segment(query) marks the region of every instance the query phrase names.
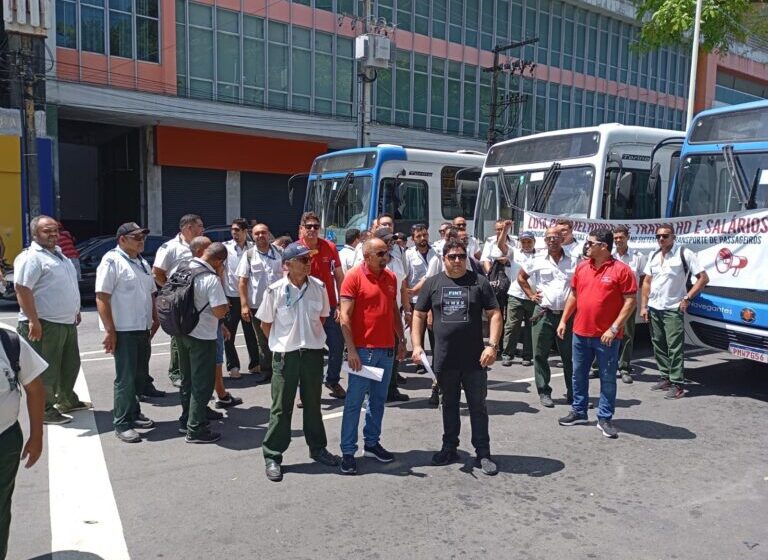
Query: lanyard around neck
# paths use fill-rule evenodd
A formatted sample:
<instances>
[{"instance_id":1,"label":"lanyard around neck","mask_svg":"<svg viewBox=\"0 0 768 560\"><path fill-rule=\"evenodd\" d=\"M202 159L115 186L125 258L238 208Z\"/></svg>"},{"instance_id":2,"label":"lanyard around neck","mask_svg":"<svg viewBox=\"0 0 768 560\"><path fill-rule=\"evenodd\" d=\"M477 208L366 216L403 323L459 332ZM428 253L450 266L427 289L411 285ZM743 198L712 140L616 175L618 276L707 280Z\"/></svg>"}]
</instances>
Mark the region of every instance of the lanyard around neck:
<instances>
[{"instance_id":1,"label":"lanyard around neck","mask_svg":"<svg viewBox=\"0 0 768 560\"><path fill-rule=\"evenodd\" d=\"M135 267L140 267L144 274L149 275L149 271L148 271L140 257L136 260L130 258L119 246L116 250L118 254L122 257L131 265Z\"/></svg>"}]
</instances>

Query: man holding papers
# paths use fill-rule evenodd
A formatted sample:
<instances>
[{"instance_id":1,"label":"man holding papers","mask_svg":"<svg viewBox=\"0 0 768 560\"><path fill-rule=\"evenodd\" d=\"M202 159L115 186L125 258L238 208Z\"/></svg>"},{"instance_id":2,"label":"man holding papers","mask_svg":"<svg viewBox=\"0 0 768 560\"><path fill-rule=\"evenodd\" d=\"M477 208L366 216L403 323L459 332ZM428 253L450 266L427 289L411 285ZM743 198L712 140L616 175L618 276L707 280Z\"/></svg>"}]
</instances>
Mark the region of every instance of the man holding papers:
<instances>
[{"instance_id":1,"label":"man holding papers","mask_svg":"<svg viewBox=\"0 0 768 560\"><path fill-rule=\"evenodd\" d=\"M458 459L460 424L459 402L462 387L466 395L472 431L472 443L476 452L476 464L486 475L496 475L497 468L491 457L486 401L487 389L487 367L495 360L502 331L502 320L497 299L489 283L484 277L466 269L467 247L456 238L446 241L443 250L444 272L427 279L418 296L412 325L413 359L414 363L422 363L423 349L423 326L430 310L433 315L433 329L435 338L434 365L435 374L443 393L443 448L432 457L432 464L445 465ZM484 345L482 330L482 314L484 310L490 322L489 342Z\"/></svg>"},{"instance_id":2,"label":"man holding papers","mask_svg":"<svg viewBox=\"0 0 768 560\"><path fill-rule=\"evenodd\" d=\"M321 413L321 394L323 378L323 349L326 339L323 323L328 318L330 311L329 299L323 282L310 276L310 249L299 243L292 243L283 252L282 259L288 274L268 287L256 314L273 355L271 384L272 404L268 430L262 445L268 480L282 481L281 460L290 443L293 406L299 382L304 405L303 416L303 431L312 459L327 466L336 466L339 458L326 451L327 440Z\"/></svg>"},{"instance_id":3,"label":"man holding papers","mask_svg":"<svg viewBox=\"0 0 768 560\"><path fill-rule=\"evenodd\" d=\"M369 396L363 432L364 440L364 455L386 463L394 460L394 456L380 444L380 439L384 409L394 358L402 359L405 355L405 344L401 319L396 300L397 282L395 275L386 268L389 257L389 248L383 240L374 237L363 244L364 263L350 270L345 277L340 290L341 308L341 326L348 353L348 363L344 367L350 372L341 428L342 473L352 475L357 473L356 459L359 417L366 392ZM372 378L377 377L381 369L380 382Z\"/></svg>"}]
</instances>

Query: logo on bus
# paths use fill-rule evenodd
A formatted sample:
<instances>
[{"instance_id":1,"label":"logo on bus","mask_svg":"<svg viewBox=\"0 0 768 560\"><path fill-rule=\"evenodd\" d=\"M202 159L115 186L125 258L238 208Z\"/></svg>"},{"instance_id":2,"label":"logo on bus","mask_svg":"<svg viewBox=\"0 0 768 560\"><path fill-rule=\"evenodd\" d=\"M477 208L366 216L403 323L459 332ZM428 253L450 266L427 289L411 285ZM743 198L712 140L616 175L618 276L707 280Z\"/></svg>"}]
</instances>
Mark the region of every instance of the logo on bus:
<instances>
[{"instance_id":1,"label":"logo on bus","mask_svg":"<svg viewBox=\"0 0 768 560\"><path fill-rule=\"evenodd\" d=\"M740 313L740 317L743 322L751 324L755 322L756 318L756 313L753 309L749 308L743 308Z\"/></svg>"}]
</instances>

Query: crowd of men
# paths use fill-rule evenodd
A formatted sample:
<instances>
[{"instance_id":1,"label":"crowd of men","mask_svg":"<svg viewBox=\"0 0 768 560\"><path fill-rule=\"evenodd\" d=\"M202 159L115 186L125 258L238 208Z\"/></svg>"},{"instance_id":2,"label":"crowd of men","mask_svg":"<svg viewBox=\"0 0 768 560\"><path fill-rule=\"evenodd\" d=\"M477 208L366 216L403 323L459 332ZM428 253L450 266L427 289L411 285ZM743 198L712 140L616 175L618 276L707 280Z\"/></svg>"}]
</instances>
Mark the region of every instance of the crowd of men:
<instances>
[{"instance_id":1,"label":"crowd of men","mask_svg":"<svg viewBox=\"0 0 768 560\"><path fill-rule=\"evenodd\" d=\"M561 218L544 233L545 249L535 250L536 235L523 230L515 239L508 219L496 222L496 234L481 244L468 234L466 220L460 217L439 226L440 238L431 244L427 224L412 225L409 238L398 232L392 215L380 214L369 231L348 230L342 251L321 236L321 220L310 211L301 217L298 242L272 240L268 225L237 219L231 223L232 241L217 243L203 236L203 220L193 213L180 218L179 234L160 248L152 266L141 256L149 230L131 221L118 227L115 248L105 254L97 270L95 293L104 350L115 357L113 420L116 437L127 443L137 443L155 423L141 411L141 401L165 396L150 374L151 341L160 326L156 294L167 284L187 279L193 291L194 327L172 337L169 378L180 392L179 430L191 444L213 443L222 437L209 426L224 415L218 411L243 403L224 388L224 368L234 380L244 373L233 339L241 326L245 337L249 372L257 383L270 383L272 400L268 430L262 445L267 478L282 480L282 461L291 439L293 409L303 407L303 430L311 459L349 475L357 473L358 421L364 407L363 454L386 464L395 458L382 444L385 402L409 400L397 387L405 382L399 367L406 358L406 331L410 329L411 359L420 373L434 376L430 405L442 405L443 443L431 462L441 466L457 460L460 428L459 402L462 389L467 401L477 468L491 476L498 471L491 454L486 402L488 369L501 349L502 366L510 366L520 353L522 366L532 366L541 406L554 407L550 354L556 350L563 365L567 415L558 420L564 426L588 423L589 377L600 378L597 428L608 438L618 437L613 419L618 379L632 384L632 344L638 295L640 316L649 322L660 378L653 386L671 400L684 396L683 313L709 280L694 252L675 243L674 227L664 224L656 229L658 248L648 256L628 248L629 231L624 227L591 231L583 244L574 241L571 222ZM22 453L30 467L41 454L43 425L71 422L71 412L92 408L73 390L80 366L77 328L81 320L77 269L59 246L60 224L48 216L37 216L30 223L31 244L14 260L15 286L20 309L16 352L7 330L0 329L0 402L0 547L7 539L13 483ZM344 400L339 457L329 451L320 406L323 388L334 398ZM25 446L17 423L21 386L27 392L31 431ZM347 389L341 386L341 370L348 372ZM483 335L483 315L489 322L487 342ZM431 362L424 357L427 340L432 351Z\"/></svg>"}]
</instances>

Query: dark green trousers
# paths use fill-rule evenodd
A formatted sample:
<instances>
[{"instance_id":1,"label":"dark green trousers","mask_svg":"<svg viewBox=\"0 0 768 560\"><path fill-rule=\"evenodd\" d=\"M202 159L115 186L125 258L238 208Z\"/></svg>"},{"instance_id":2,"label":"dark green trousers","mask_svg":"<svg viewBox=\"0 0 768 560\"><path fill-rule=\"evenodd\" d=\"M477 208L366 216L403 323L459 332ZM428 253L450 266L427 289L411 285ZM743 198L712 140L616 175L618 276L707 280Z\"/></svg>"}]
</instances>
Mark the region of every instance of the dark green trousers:
<instances>
[{"instance_id":1,"label":"dark green trousers","mask_svg":"<svg viewBox=\"0 0 768 560\"><path fill-rule=\"evenodd\" d=\"M255 333L258 350L258 360L260 372L268 372L272 370L272 362L273 360L272 353L268 345L268 340L261 328L261 324L260 320L256 319L256 309L251 309L251 324Z\"/></svg>"},{"instance_id":2,"label":"dark green trousers","mask_svg":"<svg viewBox=\"0 0 768 560\"><path fill-rule=\"evenodd\" d=\"M523 349L522 356L523 360L532 360L532 337L531 320L535 306L534 302L530 300L525 300L509 295L506 313L507 315L504 328L502 355L511 358L515 357L515 351L520 338L521 332L523 337Z\"/></svg>"},{"instance_id":3,"label":"dark green trousers","mask_svg":"<svg viewBox=\"0 0 768 560\"><path fill-rule=\"evenodd\" d=\"M150 335L149 331L126 331L116 333L116 344L114 353L116 374L113 393L113 424L116 430L123 431L130 428L132 423L140 414L139 397L148 381L149 371L149 361L151 353Z\"/></svg>"},{"instance_id":4,"label":"dark green trousers","mask_svg":"<svg viewBox=\"0 0 768 560\"><path fill-rule=\"evenodd\" d=\"M684 340L684 314L678 310L657 310L649 307L651 337L655 356L661 377L666 379L675 384L684 384L684 356L683 352Z\"/></svg>"},{"instance_id":5,"label":"dark green trousers","mask_svg":"<svg viewBox=\"0 0 768 560\"><path fill-rule=\"evenodd\" d=\"M635 332L636 328L635 317L635 313L632 313L626 321L624 325L624 334L620 345L618 367L618 371L629 371L630 367L633 350Z\"/></svg>"},{"instance_id":6,"label":"dark green trousers","mask_svg":"<svg viewBox=\"0 0 768 560\"><path fill-rule=\"evenodd\" d=\"M543 310L540 306L536 306L533 315L535 319L532 326L532 335L534 358L535 381L539 395L551 395L552 389L550 385L551 371L549 364L549 354L554 342L563 362L564 376L568 396L572 397L572 379L573 373L572 350L572 319L568 322L564 338L561 340L556 334L556 329L563 313Z\"/></svg>"},{"instance_id":7,"label":"dark green trousers","mask_svg":"<svg viewBox=\"0 0 768 560\"><path fill-rule=\"evenodd\" d=\"M18 323L17 331L48 364L48 368L43 372L42 377L46 392L46 400L45 409L47 413L53 410L54 404L58 405L63 409L73 408L80 400L73 390L81 365L79 353L77 327L73 324L63 324L40 320L42 331L42 340L34 341L29 341L29 321L22 321Z\"/></svg>"},{"instance_id":8,"label":"dark green trousers","mask_svg":"<svg viewBox=\"0 0 768 560\"><path fill-rule=\"evenodd\" d=\"M11 517L11 510L12 496L15 486L15 479L19 467L23 441L22 431L17 421L15 424L0 434L0 560L6 559Z\"/></svg>"},{"instance_id":9,"label":"dark green trousers","mask_svg":"<svg viewBox=\"0 0 768 560\"><path fill-rule=\"evenodd\" d=\"M179 368L181 379L180 395L182 407L182 414L180 418L181 428L186 427L188 436L193 437L205 432L208 428L208 422L206 418L206 408L214 389L216 360L216 340L205 340L197 339L188 335L182 335L175 338L178 348Z\"/></svg>"},{"instance_id":10,"label":"dark green trousers","mask_svg":"<svg viewBox=\"0 0 768 560\"><path fill-rule=\"evenodd\" d=\"M323 380L323 350L296 350L286 353L273 353L271 389L272 403L268 430L262 445L264 457L280 463L291 441L291 422L297 388L300 383L303 403L303 432L310 451L310 456L314 456L327 446L327 438L323 423L321 408L321 392Z\"/></svg>"},{"instance_id":11,"label":"dark green trousers","mask_svg":"<svg viewBox=\"0 0 768 560\"><path fill-rule=\"evenodd\" d=\"M181 376L180 371L178 351L178 344L175 336L170 336L170 362L168 372L168 376L171 382L179 380Z\"/></svg>"}]
</instances>

